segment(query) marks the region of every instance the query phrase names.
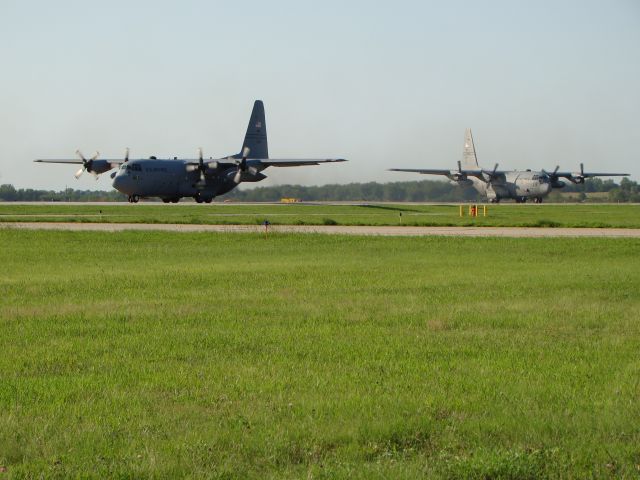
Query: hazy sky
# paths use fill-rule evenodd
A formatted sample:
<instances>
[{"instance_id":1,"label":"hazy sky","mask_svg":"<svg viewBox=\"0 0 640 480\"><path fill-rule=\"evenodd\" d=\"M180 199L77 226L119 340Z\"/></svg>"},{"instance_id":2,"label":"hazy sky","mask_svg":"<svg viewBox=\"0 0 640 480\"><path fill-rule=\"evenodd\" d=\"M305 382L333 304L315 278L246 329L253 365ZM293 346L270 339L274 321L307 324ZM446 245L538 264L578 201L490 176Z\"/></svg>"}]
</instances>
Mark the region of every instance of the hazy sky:
<instances>
[{"instance_id":1,"label":"hazy sky","mask_svg":"<svg viewBox=\"0 0 640 480\"><path fill-rule=\"evenodd\" d=\"M464 128L472 127L481 164L491 168L496 161L503 168L577 169L581 161L591 170L629 171L637 181L640 176L640 8L639 0L423 1L228 1L58 1L0 0L0 182L25 187L60 189L64 187L110 189L108 174L95 181L88 174L76 182L74 166L33 164L34 158L69 158L78 147L88 156L98 149L105 158L121 157L128 146L132 157L165 156L193 157L201 145L207 156L219 157L238 152L254 99L265 101L271 157L346 157L349 164L267 170L268 179L259 185L294 183L312 184L402 180L428 178L384 171L391 167L453 168L461 155Z\"/></svg>"}]
</instances>

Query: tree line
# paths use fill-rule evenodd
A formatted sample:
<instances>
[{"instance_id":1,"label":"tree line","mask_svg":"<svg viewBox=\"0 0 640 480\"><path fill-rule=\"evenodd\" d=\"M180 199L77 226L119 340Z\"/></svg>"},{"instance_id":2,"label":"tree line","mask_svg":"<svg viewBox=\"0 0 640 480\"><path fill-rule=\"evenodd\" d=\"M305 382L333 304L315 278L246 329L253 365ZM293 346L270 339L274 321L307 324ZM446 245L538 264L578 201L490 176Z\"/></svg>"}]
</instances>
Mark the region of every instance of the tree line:
<instances>
[{"instance_id":1,"label":"tree line","mask_svg":"<svg viewBox=\"0 0 640 480\"><path fill-rule=\"evenodd\" d=\"M384 183L373 182L342 184L333 184L317 186L285 185L245 189L240 186L217 200L268 202L279 201L283 198L292 198L304 201L355 201L416 202L457 202L482 201L473 188L462 188L446 182L431 180ZM573 201L636 202L640 202L640 187L637 182L624 177L618 185L611 179L605 180L595 178L589 179L582 185L569 184L562 189L554 190L547 200L552 202ZM102 191L65 189L61 191L28 189L17 189L11 184L0 185L0 201L126 201L126 196L116 190ZM598 194L590 196L593 192Z\"/></svg>"}]
</instances>

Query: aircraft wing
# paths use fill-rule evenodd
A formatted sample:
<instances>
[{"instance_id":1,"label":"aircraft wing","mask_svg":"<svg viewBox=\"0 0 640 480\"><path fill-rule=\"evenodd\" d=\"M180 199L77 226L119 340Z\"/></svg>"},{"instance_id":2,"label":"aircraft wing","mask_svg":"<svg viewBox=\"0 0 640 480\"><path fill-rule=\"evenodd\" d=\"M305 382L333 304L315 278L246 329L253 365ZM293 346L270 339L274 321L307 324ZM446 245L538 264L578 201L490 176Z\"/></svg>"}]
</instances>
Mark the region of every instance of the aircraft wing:
<instances>
[{"instance_id":1,"label":"aircraft wing","mask_svg":"<svg viewBox=\"0 0 640 480\"><path fill-rule=\"evenodd\" d=\"M617 176L629 176L629 173L606 173L584 172L554 172L553 176L566 178L569 179L573 177L591 178L592 177Z\"/></svg>"},{"instance_id":2,"label":"aircraft wing","mask_svg":"<svg viewBox=\"0 0 640 480\"><path fill-rule=\"evenodd\" d=\"M388 171L394 171L405 172L425 174L438 175L444 175L446 176L451 174L451 170L439 169L403 169L393 168Z\"/></svg>"},{"instance_id":3,"label":"aircraft wing","mask_svg":"<svg viewBox=\"0 0 640 480\"><path fill-rule=\"evenodd\" d=\"M259 162L266 167L270 166L277 167L286 167L301 166L318 165L324 163L330 163L343 162L348 161L345 159L259 159Z\"/></svg>"},{"instance_id":4,"label":"aircraft wing","mask_svg":"<svg viewBox=\"0 0 640 480\"><path fill-rule=\"evenodd\" d=\"M403 169L393 168L388 171L394 171L415 173L424 174L437 175L441 175L449 177L449 178L463 175L468 176L483 178L483 172L487 172L480 169L459 169L455 170L439 169ZM503 172L495 172L499 174Z\"/></svg>"},{"instance_id":5,"label":"aircraft wing","mask_svg":"<svg viewBox=\"0 0 640 480\"><path fill-rule=\"evenodd\" d=\"M37 159L33 162L52 163L74 164L83 164L82 160L78 159Z\"/></svg>"},{"instance_id":6,"label":"aircraft wing","mask_svg":"<svg viewBox=\"0 0 640 480\"><path fill-rule=\"evenodd\" d=\"M33 162L44 163L48 163L69 164L83 164L83 161L79 159L37 159ZM100 159L95 161L106 162L110 164L114 168L125 162L121 159Z\"/></svg>"}]
</instances>

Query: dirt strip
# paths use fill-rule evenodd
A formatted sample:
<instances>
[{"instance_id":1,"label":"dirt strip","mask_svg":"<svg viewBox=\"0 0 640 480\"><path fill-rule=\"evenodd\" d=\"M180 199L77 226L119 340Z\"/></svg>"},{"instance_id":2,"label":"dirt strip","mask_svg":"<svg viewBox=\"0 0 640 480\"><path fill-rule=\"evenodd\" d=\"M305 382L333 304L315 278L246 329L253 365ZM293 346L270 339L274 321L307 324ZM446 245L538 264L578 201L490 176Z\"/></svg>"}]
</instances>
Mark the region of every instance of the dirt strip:
<instances>
[{"instance_id":1,"label":"dirt strip","mask_svg":"<svg viewBox=\"0 0 640 480\"><path fill-rule=\"evenodd\" d=\"M640 229L604 228L547 228L525 227L438 227L392 226L287 225L271 225L268 232L337 234L348 235L414 236L460 236L483 237L617 237L640 238ZM265 233L265 227L260 225L217 225L171 224L113 223L76 223L54 222L0 222L0 228L9 229L91 231L104 231L111 232L128 230L186 232L244 232Z\"/></svg>"}]
</instances>

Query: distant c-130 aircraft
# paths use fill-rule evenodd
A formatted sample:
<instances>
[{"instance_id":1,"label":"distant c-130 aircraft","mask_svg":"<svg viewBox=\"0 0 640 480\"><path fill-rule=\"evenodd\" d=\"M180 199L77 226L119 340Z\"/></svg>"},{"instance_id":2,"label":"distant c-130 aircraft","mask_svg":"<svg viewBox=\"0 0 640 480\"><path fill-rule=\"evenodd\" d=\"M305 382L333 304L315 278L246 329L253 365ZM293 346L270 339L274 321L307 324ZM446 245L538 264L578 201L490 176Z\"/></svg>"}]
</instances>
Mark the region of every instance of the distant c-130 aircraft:
<instances>
[{"instance_id":1,"label":"distant c-130 aircraft","mask_svg":"<svg viewBox=\"0 0 640 480\"><path fill-rule=\"evenodd\" d=\"M559 178L564 178L575 184L583 184L586 178L605 176L628 176L628 173L599 173L585 172L581 162L579 172L561 172L558 165L551 173L546 171L518 170L508 171L498 170L498 164L491 170L484 169L479 166L477 158L471 130L467 128L465 132L463 156L462 162L458 161L458 170L432 169L412 169L394 168L390 171L410 172L435 175L443 175L450 179L452 184L466 186L472 186L492 203L497 203L502 199L513 199L519 203L524 203L531 199L536 203L541 203L553 188L562 188L566 184Z\"/></svg>"},{"instance_id":2,"label":"distant c-130 aircraft","mask_svg":"<svg viewBox=\"0 0 640 480\"><path fill-rule=\"evenodd\" d=\"M130 203L137 203L142 197L159 197L166 203L177 203L182 197L192 197L199 203L210 203L214 197L227 193L242 182L259 182L267 177L261 172L269 167L287 167L317 165L323 163L342 162L346 159L270 159L268 155L268 146L264 106L262 101L256 99L240 153L219 159L204 159L201 148L197 159L159 159L154 156L144 159L129 159L129 153L127 149L124 159L98 159L98 152L88 160L77 150L78 159L39 159L34 162L53 163L79 164L83 166L74 174L77 179L85 170L96 176L118 167L111 175L114 188L127 195Z\"/></svg>"}]
</instances>

